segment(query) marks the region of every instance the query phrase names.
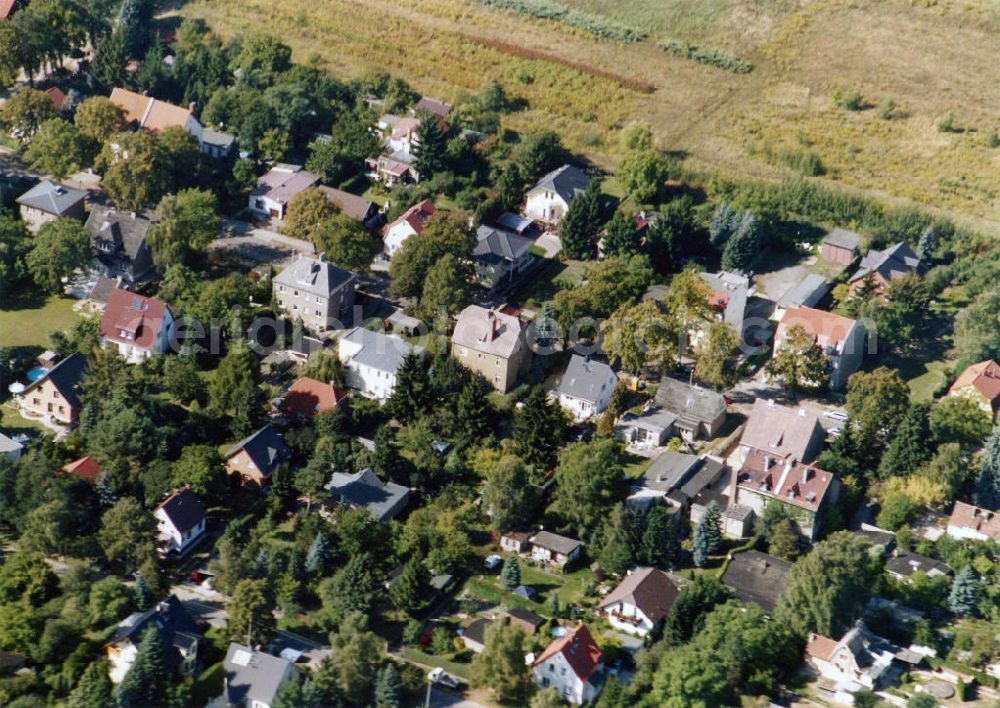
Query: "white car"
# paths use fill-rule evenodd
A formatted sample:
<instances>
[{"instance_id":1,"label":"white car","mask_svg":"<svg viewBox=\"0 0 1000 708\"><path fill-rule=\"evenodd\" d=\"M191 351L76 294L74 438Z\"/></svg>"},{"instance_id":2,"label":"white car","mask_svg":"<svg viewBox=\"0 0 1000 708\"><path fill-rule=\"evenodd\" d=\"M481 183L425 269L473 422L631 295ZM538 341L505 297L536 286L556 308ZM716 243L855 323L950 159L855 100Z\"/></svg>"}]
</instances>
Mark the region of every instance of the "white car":
<instances>
[{"instance_id":1,"label":"white car","mask_svg":"<svg viewBox=\"0 0 1000 708\"><path fill-rule=\"evenodd\" d=\"M844 421L848 420L848 415L845 411L841 410L829 410L824 412L824 417L830 418L835 420Z\"/></svg>"},{"instance_id":2,"label":"white car","mask_svg":"<svg viewBox=\"0 0 1000 708\"><path fill-rule=\"evenodd\" d=\"M458 679L444 671L444 669L438 667L431 670L427 676L429 681L432 683L443 685L453 689L459 688L460 683Z\"/></svg>"},{"instance_id":3,"label":"white car","mask_svg":"<svg viewBox=\"0 0 1000 708\"><path fill-rule=\"evenodd\" d=\"M488 570L493 570L500 566L502 562L501 556L494 554L486 557L484 561L485 568Z\"/></svg>"}]
</instances>

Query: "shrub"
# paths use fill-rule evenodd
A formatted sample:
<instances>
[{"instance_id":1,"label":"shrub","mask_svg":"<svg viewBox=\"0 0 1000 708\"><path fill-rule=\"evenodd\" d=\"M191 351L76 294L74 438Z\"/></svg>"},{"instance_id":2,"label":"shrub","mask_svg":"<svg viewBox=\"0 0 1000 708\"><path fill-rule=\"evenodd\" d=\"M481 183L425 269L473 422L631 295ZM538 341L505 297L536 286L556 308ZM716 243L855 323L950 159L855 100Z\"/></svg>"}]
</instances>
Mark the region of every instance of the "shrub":
<instances>
[{"instance_id":1,"label":"shrub","mask_svg":"<svg viewBox=\"0 0 1000 708\"><path fill-rule=\"evenodd\" d=\"M986 141L986 145L990 148L995 148L1000 147L1000 136L996 130L992 130L987 137Z\"/></svg>"},{"instance_id":2,"label":"shrub","mask_svg":"<svg viewBox=\"0 0 1000 708\"><path fill-rule=\"evenodd\" d=\"M475 0L481 5L506 9L534 18L559 22L592 34L597 37L624 43L632 43L641 42L648 35L644 31L612 21L598 15L573 9L551 0Z\"/></svg>"},{"instance_id":3,"label":"shrub","mask_svg":"<svg viewBox=\"0 0 1000 708\"><path fill-rule=\"evenodd\" d=\"M849 111L857 111L861 110L865 107L865 103L862 94L856 90L844 95L837 93L834 94L834 101L842 108Z\"/></svg>"},{"instance_id":4,"label":"shrub","mask_svg":"<svg viewBox=\"0 0 1000 708\"><path fill-rule=\"evenodd\" d=\"M738 57L726 50L699 46L675 40L669 39L661 42L657 45L661 50L692 61L740 74L752 72L753 64Z\"/></svg>"},{"instance_id":5,"label":"shrub","mask_svg":"<svg viewBox=\"0 0 1000 708\"><path fill-rule=\"evenodd\" d=\"M953 112L949 111L939 121L937 125L937 129L939 132L946 133L954 132L954 117Z\"/></svg>"},{"instance_id":6,"label":"shrub","mask_svg":"<svg viewBox=\"0 0 1000 708\"><path fill-rule=\"evenodd\" d=\"M880 119L887 120L891 120L896 116L895 112L897 107L895 101L891 99L885 99L880 106L878 114Z\"/></svg>"},{"instance_id":7,"label":"shrub","mask_svg":"<svg viewBox=\"0 0 1000 708\"><path fill-rule=\"evenodd\" d=\"M766 158L770 161L782 164L806 176L820 176L825 174L826 170L818 154L811 150L802 150L790 147L781 147L774 149L767 147L764 152Z\"/></svg>"}]
</instances>

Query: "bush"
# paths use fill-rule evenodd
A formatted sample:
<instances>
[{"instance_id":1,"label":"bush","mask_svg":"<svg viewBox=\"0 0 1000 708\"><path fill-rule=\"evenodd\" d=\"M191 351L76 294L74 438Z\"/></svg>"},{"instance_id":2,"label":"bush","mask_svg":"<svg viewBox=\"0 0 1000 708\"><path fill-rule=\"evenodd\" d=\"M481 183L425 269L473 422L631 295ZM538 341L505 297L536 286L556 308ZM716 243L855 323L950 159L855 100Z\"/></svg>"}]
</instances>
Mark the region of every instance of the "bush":
<instances>
[{"instance_id":1,"label":"bush","mask_svg":"<svg viewBox=\"0 0 1000 708\"><path fill-rule=\"evenodd\" d=\"M764 156L770 161L780 163L806 176L822 176L826 171L819 156L813 150L802 150L790 147L780 147L776 149L765 147Z\"/></svg>"},{"instance_id":2,"label":"bush","mask_svg":"<svg viewBox=\"0 0 1000 708\"><path fill-rule=\"evenodd\" d=\"M866 106L861 92L855 90L845 95L835 94L834 97L835 102L842 108L849 111L860 111Z\"/></svg>"},{"instance_id":3,"label":"bush","mask_svg":"<svg viewBox=\"0 0 1000 708\"><path fill-rule=\"evenodd\" d=\"M939 132L946 133L954 132L954 114L950 111L939 120L937 125L937 129Z\"/></svg>"},{"instance_id":4,"label":"bush","mask_svg":"<svg viewBox=\"0 0 1000 708\"><path fill-rule=\"evenodd\" d=\"M990 148L995 148L1000 147L1000 136L996 130L991 131L986 140L986 145Z\"/></svg>"},{"instance_id":5,"label":"bush","mask_svg":"<svg viewBox=\"0 0 1000 708\"><path fill-rule=\"evenodd\" d=\"M420 641L423 631L423 624L419 621L411 618L404 627L402 637L403 643L411 645L416 644Z\"/></svg>"},{"instance_id":6,"label":"bush","mask_svg":"<svg viewBox=\"0 0 1000 708\"><path fill-rule=\"evenodd\" d=\"M625 43L641 42L648 35L644 31L611 21L601 16L573 9L551 0L475 0L481 5L506 9L535 18L559 22L592 34L597 37Z\"/></svg>"},{"instance_id":7,"label":"bush","mask_svg":"<svg viewBox=\"0 0 1000 708\"><path fill-rule=\"evenodd\" d=\"M656 45L663 51L703 64L740 74L752 72L753 64L738 57L726 50L715 48L703 47L675 40L665 40Z\"/></svg>"},{"instance_id":8,"label":"bush","mask_svg":"<svg viewBox=\"0 0 1000 708\"><path fill-rule=\"evenodd\" d=\"M892 120L896 115L895 111L897 107L895 102L891 99L886 99L880 106L878 116L884 120Z\"/></svg>"}]
</instances>

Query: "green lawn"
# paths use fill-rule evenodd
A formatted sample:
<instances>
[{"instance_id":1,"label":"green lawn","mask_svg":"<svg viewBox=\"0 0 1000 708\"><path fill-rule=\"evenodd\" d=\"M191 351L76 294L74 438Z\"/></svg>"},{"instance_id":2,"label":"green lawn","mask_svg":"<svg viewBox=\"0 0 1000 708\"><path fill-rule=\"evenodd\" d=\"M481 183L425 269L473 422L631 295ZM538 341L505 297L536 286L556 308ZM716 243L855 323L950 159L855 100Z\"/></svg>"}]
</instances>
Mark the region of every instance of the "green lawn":
<instances>
[{"instance_id":1,"label":"green lawn","mask_svg":"<svg viewBox=\"0 0 1000 708\"><path fill-rule=\"evenodd\" d=\"M532 277L515 293L511 295L511 300L531 309L540 310L544 303L552 300L557 292L567 286L575 285L582 281L587 264L583 261L560 261L552 260Z\"/></svg>"},{"instance_id":2,"label":"green lawn","mask_svg":"<svg viewBox=\"0 0 1000 708\"><path fill-rule=\"evenodd\" d=\"M51 296L41 302L33 302L22 308L0 310L0 345L7 347L38 347L42 349L48 348L50 335L56 331L68 331L81 321L81 317L71 308L79 301L74 299Z\"/></svg>"},{"instance_id":3,"label":"green lawn","mask_svg":"<svg viewBox=\"0 0 1000 708\"><path fill-rule=\"evenodd\" d=\"M204 705L221 694L223 690L223 675L224 673L223 664L220 662L207 667L194 681L191 690L191 698L198 705Z\"/></svg>"},{"instance_id":4,"label":"green lawn","mask_svg":"<svg viewBox=\"0 0 1000 708\"><path fill-rule=\"evenodd\" d=\"M488 600L529 609L545 616L551 615L548 604L553 593L557 596L562 607L580 604L585 597L587 588L593 579L593 575L588 568L581 568L565 574L550 572L533 567L522 561L520 565L522 584L534 588L538 593L538 603L532 602L511 594L499 585L499 575L481 575L470 578L465 588L472 594L480 596Z\"/></svg>"},{"instance_id":5,"label":"green lawn","mask_svg":"<svg viewBox=\"0 0 1000 708\"><path fill-rule=\"evenodd\" d=\"M440 667L449 673L468 682L470 675L470 664L454 662L444 658L428 654L415 647L403 647L401 651L402 657L407 661L425 666L434 667Z\"/></svg>"},{"instance_id":6,"label":"green lawn","mask_svg":"<svg viewBox=\"0 0 1000 708\"><path fill-rule=\"evenodd\" d=\"M911 390L911 400L915 402L924 401L931 401L936 390L945 380L946 372L949 367L948 361L932 361L924 365L925 372L907 381Z\"/></svg>"}]
</instances>

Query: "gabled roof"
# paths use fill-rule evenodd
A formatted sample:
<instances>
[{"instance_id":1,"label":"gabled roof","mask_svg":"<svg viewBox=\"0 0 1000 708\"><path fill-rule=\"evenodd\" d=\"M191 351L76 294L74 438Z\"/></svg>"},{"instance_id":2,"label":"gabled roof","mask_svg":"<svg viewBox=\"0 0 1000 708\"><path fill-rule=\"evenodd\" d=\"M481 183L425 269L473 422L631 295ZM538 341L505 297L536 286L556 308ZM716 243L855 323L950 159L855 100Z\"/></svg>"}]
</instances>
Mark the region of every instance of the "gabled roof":
<instances>
[{"instance_id":1,"label":"gabled roof","mask_svg":"<svg viewBox=\"0 0 1000 708\"><path fill-rule=\"evenodd\" d=\"M722 583L730 589L741 602L757 604L767 611L773 611L783 590L793 564L788 561L777 558L755 550L734 553L721 579Z\"/></svg>"},{"instance_id":2,"label":"gabled roof","mask_svg":"<svg viewBox=\"0 0 1000 708\"><path fill-rule=\"evenodd\" d=\"M23 396L42 385L45 381L49 381L73 409L80 406L79 396L80 386L87 369L87 361L83 354L76 352L64 359L37 380L26 387Z\"/></svg>"},{"instance_id":3,"label":"gabled roof","mask_svg":"<svg viewBox=\"0 0 1000 708\"><path fill-rule=\"evenodd\" d=\"M17 203L21 205L39 210L52 215L60 216L76 206L85 199L88 192L64 186L45 179L40 182L34 187L16 199Z\"/></svg>"},{"instance_id":4,"label":"gabled roof","mask_svg":"<svg viewBox=\"0 0 1000 708\"><path fill-rule=\"evenodd\" d=\"M153 221L138 213L119 210L108 206L98 204L93 206L85 224L86 228L91 235L91 241L95 246L102 242L113 244L115 250L119 250L131 260L135 259L144 245Z\"/></svg>"},{"instance_id":5,"label":"gabled roof","mask_svg":"<svg viewBox=\"0 0 1000 708\"><path fill-rule=\"evenodd\" d=\"M409 493L408 488L392 482L382 482L369 468L353 474L335 472L326 488L343 503L351 507L367 509L376 522L388 517L397 503Z\"/></svg>"},{"instance_id":6,"label":"gabled roof","mask_svg":"<svg viewBox=\"0 0 1000 708\"><path fill-rule=\"evenodd\" d=\"M817 345L827 353L842 354L847 339L856 327L861 327L860 323L856 320L829 312L806 307L788 308L778 325L775 336L775 341L780 342L786 335L790 328L797 325L803 328L808 334L812 335Z\"/></svg>"},{"instance_id":7,"label":"gabled roof","mask_svg":"<svg viewBox=\"0 0 1000 708\"><path fill-rule=\"evenodd\" d=\"M61 111L66 101L66 95L62 90L57 87L50 87L44 91L51 101L56 111Z\"/></svg>"},{"instance_id":8,"label":"gabled roof","mask_svg":"<svg viewBox=\"0 0 1000 708\"><path fill-rule=\"evenodd\" d=\"M858 248L861 242L861 236L854 232L839 227L834 229L824 238L822 243L852 251Z\"/></svg>"},{"instance_id":9,"label":"gabled roof","mask_svg":"<svg viewBox=\"0 0 1000 708\"><path fill-rule=\"evenodd\" d=\"M708 285L711 290L708 298L710 306L722 314L723 320L733 328L739 335L742 331L749 288L749 279L738 273L721 271L717 273L700 272L701 279Z\"/></svg>"},{"instance_id":10,"label":"gabled roof","mask_svg":"<svg viewBox=\"0 0 1000 708\"><path fill-rule=\"evenodd\" d=\"M123 289L114 289L111 293L99 325L98 334L112 341L125 342L139 348L151 348L157 339L169 309L165 303L155 298L148 298ZM123 337L122 332L130 333L131 338Z\"/></svg>"},{"instance_id":11,"label":"gabled roof","mask_svg":"<svg viewBox=\"0 0 1000 708\"><path fill-rule=\"evenodd\" d=\"M556 389L557 394L562 395L595 404L599 401L604 390L609 386L613 388L617 380L615 373L607 364L590 360L582 356L576 354L572 355Z\"/></svg>"},{"instance_id":12,"label":"gabled roof","mask_svg":"<svg viewBox=\"0 0 1000 708\"><path fill-rule=\"evenodd\" d=\"M980 533L1000 541L1000 516L997 512L982 508L960 501L956 501L949 519L949 526L966 529Z\"/></svg>"},{"instance_id":13,"label":"gabled roof","mask_svg":"<svg viewBox=\"0 0 1000 708\"><path fill-rule=\"evenodd\" d=\"M991 404L1000 399L1000 366L992 360L987 360L969 366L958 376L948 391L953 392L966 387L972 387L987 399Z\"/></svg>"},{"instance_id":14,"label":"gabled roof","mask_svg":"<svg viewBox=\"0 0 1000 708\"><path fill-rule=\"evenodd\" d=\"M295 381L285 394L284 405L285 410L305 418L311 418L317 414L331 409L337 406L346 395L331 384L307 377L302 377Z\"/></svg>"},{"instance_id":15,"label":"gabled roof","mask_svg":"<svg viewBox=\"0 0 1000 708\"><path fill-rule=\"evenodd\" d=\"M21 0L0 0L0 19L6 19L10 17L18 7L22 4Z\"/></svg>"},{"instance_id":16,"label":"gabled roof","mask_svg":"<svg viewBox=\"0 0 1000 708\"><path fill-rule=\"evenodd\" d=\"M410 344L401 338L396 336L387 335L360 327L354 327L342 337L340 341L345 341L361 347L359 351L351 356L350 360L360 365L374 369L394 375L398 370L405 356L411 352L422 353L424 348Z\"/></svg>"},{"instance_id":17,"label":"gabled roof","mask_svg":"<svg viewBox=\"0 0 1000 708\"><path fill-rule=\"evenodd\" d=\"M582 624L570 630L561 638L554 640L535 660L532 666L538 666L557 654L562 654L573 671L581 681L587 682L594 673L601 667L603 660L603 655L586 625Z\"/></svg>"},{"instance_id":18,"label":"gabled roof","mask_svg":"<svg viewBox=\"0 0 1000 708\"><path fill-rule=\"evenodd\" d=\"M347 192L342 190L323 186L317 187L327 198L331 202L337 206L343 214L360 221L366 220L376 208L374 202L364 198Z\"/></svg>"},{"instance_id":19,"label":"gabled roof","mask_svg":"<svg viewBox=\"0 0 1000 708\"><path fill-rule=\"evenodd\" d=\"M723 395L707 389L664 376L661 380L656 396L656 403L664 409L680 416L687 416L702 422L710 423L726 410L726 400Z\"/></svg>"},{"instance_id":20,"label":"gabled roof","mask_svg":"<svg viewBox=\"0 0 1000 708\"><path fill-rule=\"evenodd\" d=\"M801 463L791 457L780 458L768 452L755 448L749 452L738 475L739 486L753 492L778 499L783 502L811 511L818 510L834 482L835 476L813 465Z\"/></svg>"},{"instance_id":21,"label":"gabled roof","mask_svg":"<svg viewBox=\"0 0 1000 708\"><path fill-rule=\"evenodd\" d=\"M116 87L112 91L109 100L124 111L126 122L136 122L139 127L155 132L170 127L180 127L186 129L189 119L193 118L192 111L188 108L184 108L121 88Z\"/></svg>"},{"instance_id":22,"label":"gabled roof","mask_svg":"<svg viewBox=\"0 0 1000 708\"><path fill-rule=\"evenodd\" d=\"M289 287L301 289L313 293L319 293L324 297L329 298L336 292L346 287L352 286L357 280L357 276L353 272L342 269L327 261L324 255L320 254L319 258L301 257L283 270L274 278L274 282Z\"/></svg>"},{"instance_id":23,"label":"gabled roof","mask_svg":"<svg viewBox=\"0 0 1000 708\"><path fill-rule=\"evenodd\" d=\"M99 478L101 470L100 466L92 456L88 455L73 462L64 465L61 469L63 473L72 475L84 480L92 484L96 484Z\"/></svg>"},{"instance_id":24,"label":"gabled roof","mask_svg":"<svg viewBox=\"0 0 1000 708\"><path fill-rule=\"evenodd\" d=\"M557 193L568 205L577 195L587 191L591 179L580 169L572 165L566 164L542 177L529 192L546 191Z\"/></svg>"},{"instance_id":25,"label":"gabled roof","mask_svg":"<svg viewBox=\"0 0 1000 708\"><path fill-rule=\"evenodd\" d=\"M317 184L320 180L319 176L305 170L300 165L276 164L270 171L259 178L257 185L251 193L253 197L265 197L281 204L287 204L293 196Z\"/></svg>"},{"instance_id":26,"label":"gabled roof","mask_svg":"<svg viewBox=\"0 0 1000 708\"><path fill-rule=\"evenodd\" d=\"M226 675L224 686L224 698L227 705L239 706L248 705L272 705L282 684L297 675L298 669L292 662L234 642L230 644L223 665Z\"/></svg>"},{"instance_id":27,"label":"gabled roof","mask_svg":"<svg viewBox=\"0 0 1000 708\"><path fill-rule=\"evenodd\" d=\"M665 573L654 568L644 568L633 572L626 576L617 587L602 600L599 608L604 609L620 602L632 605L640 610L654 624L666 617L679 593L678 589Z\"/></svg>"},{"instance_id":28,"label":"gabled roof","mask_svg":"<svg viewBox=\"0 0 1000 708\"><path fill-rule=\"evenodd\" d=\"M109 278L100 274L96 280L94 285L87 298L93 303L106 305L111 294L111 292L119 286L119 282L115 279Z\"/></svg>"},{"instance_id":29,"label":"gabled roof","mask_svg":"<svg viewBox=\"0 0 1000 708\"><path fill-rule=\"evenodd\" d=\"M472 253L478 260L490 263L496 263L506 261L514 261L520 258L530 251L533 242L529 239L498 228L482 225L477 228L477 241Z\"/></svg>"},{"instance_id":30,"label":"gabled roof","mask_svg":"<svg viewBox=\"0 0 1000 708\"><path fill-rule=\"evenodd\" d=\"M858 269L850 278L850 283L864 278L868 273L877 273L888 281L908 273L917 272L921 267L920 259L905 242L900 242L882 251L871 250L863 257Z\"/></svg>"},{"instance_id":31,"label":"gabled roof","mask_svg":"<svg viewBox=\"0 0 1000 708\"><path fill-rule=\"evenodd\" d=\"M886 559L885 568L890 574L907 577L919 572L931 575L950 575L954 572L949 565L941 561L903 549L897 548L891 553L890 557Z\"/></svg>"},{"instance_id":32,"label":"gabled roof","mask_svg":"<svg viewBox=\"0 0 1000 708\"><path fill-rule=\"evenodd\" d=\"M120 623L109 645L116 645L126 642L138 646L147 627L155 626L166 645L187 650L198 641L197 629L193 619L184 606L176 596L172 595L146 611L134 613ZM180 657L176 651L166 651L167 668L171 670L179 663Z\"/></svg>"},{"instance_id":33,"label":"gabled roof","mask_svg":"<svg viewBox=\"0 0 1000 708\"><path fill-rule=\"evenodd\" d=\"M231 149L236 140L235 136L226 132L208 128L202 132L202 143L227 150Z\"/></svg>"},{"instance_id":34,"label":"gabled roof","mask_svg":"<svg viewBox=\"0 0 1000 708\"><path fill-rule=\"evenodd\" d=\"M485 618L475 618L463 627L462 636L478 644L485 644L485 637L486 631L494 622Z\"/></svg>"},{"instance_id":35,"label":"gabled roof","mask_svg":"<svg viewBox=\"0 0 1000 708\"><path fill-rule=\"evenodd\" d=\"M414 112L427 111L432 113L441 118L445 118L452 112L452 105L447 103L426 97L422 97L413 108Z\"/></svg>"},{"instance_id":36,"label":"gabled roof","mask_svg":"<svg viewBox=\"0 0 1000 708\"><path fill-rule=\"evenodd\" d=\"M290 453L283 440L269 423L245 439L236 443L224 456L227 460L244 450L255 465L265 477L270 476L277 465L290 459Z\"/></svg>"},{"instance_id":37,"label":"gabled roof","mask_svg":"<svg viewBox=\"0 0 1000 708\"><path fill-rule=\"evenodd\" d=\"M509 358L521 348L521 323L516 317L475 305L469 305L459 315L452 337L453 342L477 351L494 355L504 358Z\"/></svg>"},{"instance_id":38,"label":"gabled roof","mask_svg":"<svg viewBox=\"0 0 1000 708\"><path fill-rule=\"evenodd\" d=\"M568 556L582 546L579 541L545 530L541 530L530 538L530 542L533 546L537 546L563 555Z\"/></svg>"},{"instance_id":39,"label":"gabled roof","mask_svg":"<svg viewBox=\"0 0 1000 708\"><path fill-rule=\"evenodd\" d=\"M758 449L777 457L791 456L798 460L807 460L811 440L814 435L822 435L822 430L817 416L810 412L777 404L772 400L756 399L741 438L741 445Z\"/></svg>"},{"instance_id":40,"label":"gabled roof","mask_svg":"<svg viewBox=\"0 0 1000 708\"><path fill-rule=\"evenodd\" d=\"M666 492L678 487L686 481L702 464L702 459L693 455L665 450L648 466L641 477L643 486L649 489Z\"/></svg>"},{"instance_id":41,"label":"gabled roof","mask_svg":"<svg viewBox=\"0 0 1000 708\"><path fill-rule=\"evenodd\" d=\"M202 522L205 517L204 507L198 496L188 489L184 489L173 494L158 506L156 510L164 513L174 527L182 534Z\"/></svg>"},{"instance_id":42,"label":"gabled roof","mask_svg":"<svg viewBox=\"0 0 1000 708\"><path fill-rule=\"evenodd\" d=\"M520 235L531 228L533 224L532 220L509 212L505 212L497 218L496 223L500 227L516 234Z\"/></svg>"},{"instance_id":43,"label":"gabled roof","mask_svg":"<svg viewBox=\"0 0 1000 708\"><path fill-rule=\"evenodd\" d=\"M395 226L402 223L406 223L415 234L419 235L423 230L426 220L431 216L437 212L432 200L426 199L407 209L401 216L385 227L385 234Z\"/></svg>"},{"instance_id":44,"label":"gabled roof","mask_svg":"<svg viewBox=\"0 0 1000 708\"><path fill-rule=\"evenodd\" d=\"M0 454L19 452L25 448L23 444L7 436L0 432Z\"/></svg>"},{"instance_id":45,"label":"gabled roof","mask_svg":"<svg viewBox=\"0 0 1000 708\"><path fill-rule=\"evenodd\" d=\"M532 627L532 632L535 632L540 626L544 624L546 620L539 615L526 609L516 607L512 607L507 610L507 615L513 620L524 625Z\"/></svg>"}]
</instances>

